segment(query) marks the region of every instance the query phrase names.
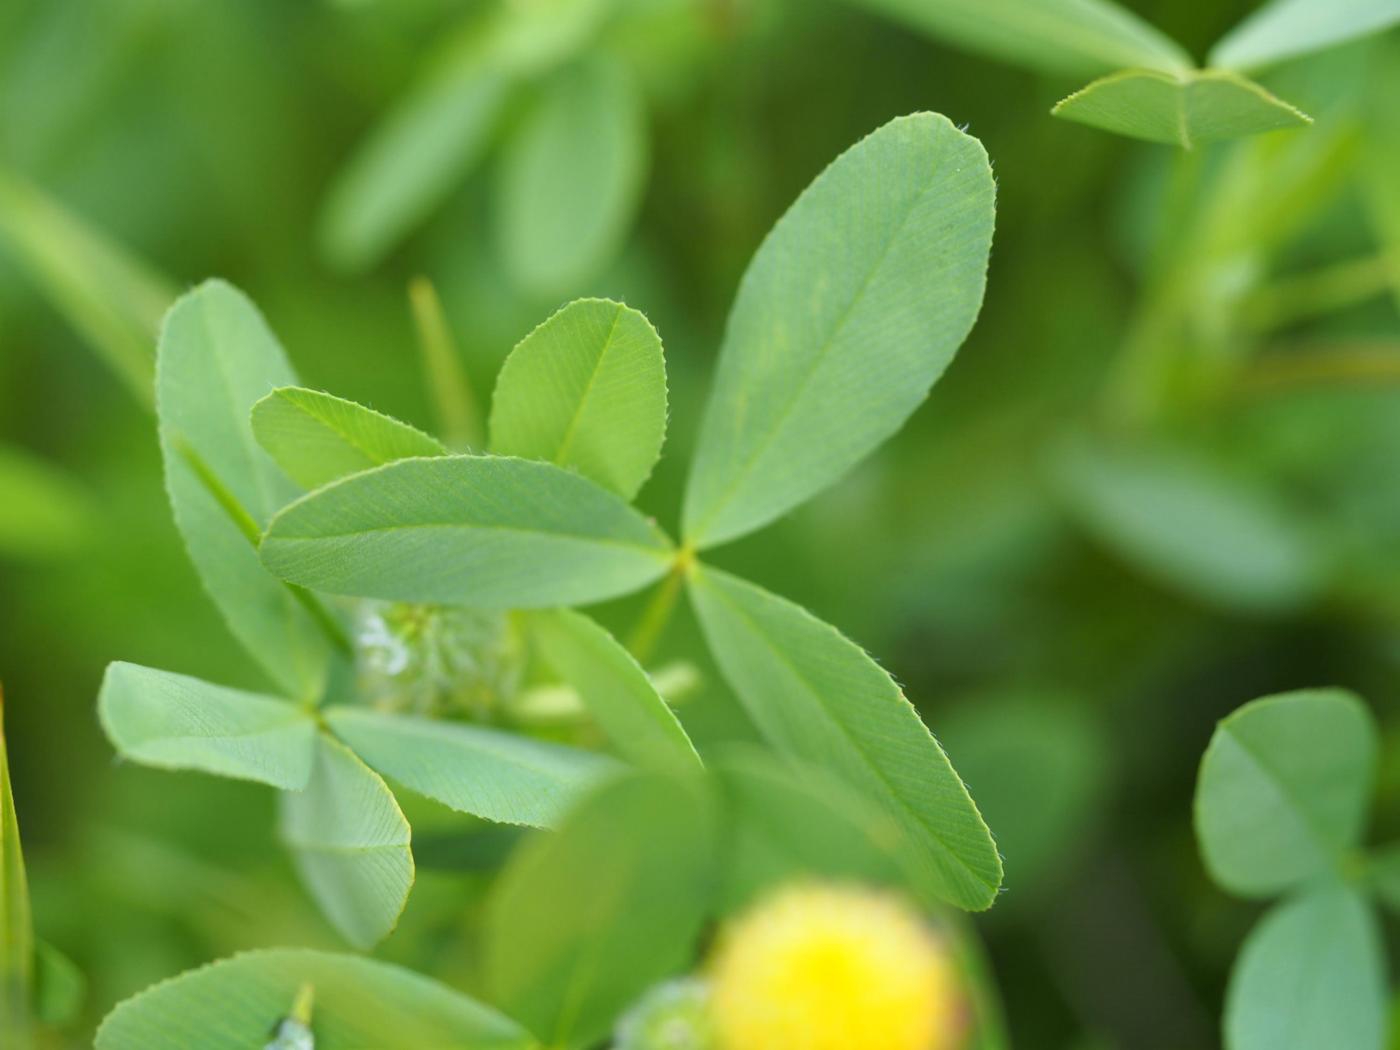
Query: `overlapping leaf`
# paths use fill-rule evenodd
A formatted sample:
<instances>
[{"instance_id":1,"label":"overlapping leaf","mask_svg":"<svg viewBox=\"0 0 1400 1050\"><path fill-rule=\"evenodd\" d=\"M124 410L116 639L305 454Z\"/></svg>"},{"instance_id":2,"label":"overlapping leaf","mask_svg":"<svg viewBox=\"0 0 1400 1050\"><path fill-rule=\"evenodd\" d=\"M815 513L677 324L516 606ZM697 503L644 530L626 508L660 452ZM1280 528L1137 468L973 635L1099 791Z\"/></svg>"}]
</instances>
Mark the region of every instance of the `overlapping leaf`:
<instances>
[{"instance_id":1,"label":"overlapping leaf","mask_svg":"<svg viewBox=\"0 0 1400 1050\"><path fill-rule=\"evenodd\" d=\"M892 816L911 843L918 866L919 888L969 910L990 907L1001 882L1001 863L992 837L945 754L890 676L856 645L799 607L732 576L706 568L693 573L691 593L703 630L720 666L760 730L778 748L844 779Z\"/></svg>"},{"instance_id":2,"label":"overlapping leaf","mask_svg":"<svg viewBox=\"0 0 1400 1050\"><path fill-rule=\"evenodd\" d=\"M585 616L567 609L532 614L527 622L532 637L547 662L566 681L573 686L618 753L640 767L684 767L698 764L698 755L680 723L636 660L604 629Z\"/></svg>"},{"instance_id":3,"label":"overlapping leaf","mask_svg":"<svg viewBox=\"0 0 1400 1050\"><path fill-rule=\"evenodd\" d=\"M515 348L500 370L493 399L490 423L492 450L498 454L542 460L575 470L628 500L634 496L655 465L665 435L667 404L665 365L660 337L641 313L609 300L588 299L572 302L536 328Z\"/></svg>"},{"instance_id":4,"label":"overlapping leaf","mask_svg":"<svg viewBox=\"0 0 1400 1050\"><path fill-rule=\"evenodd\" d=\"M329 649L322 630L291 592L262 568L250 536L261 530L273 513L299 492L256 442L249 419L253 404L273 389L296 384L296 378L282 350L257 309L244 295L222 281L209 281L181 298L168 314L160 340L157 365L157 409L167 484L175 519L206 588L240 642L285 692L297 698L315 697L322 687Z\"/></svg>"},{"instance_id":5,"label":"overlapping leaf","mask_svg":"<svg viewBox=\"0 0 1400 1050\"><path fill-rule=\"evenodd\" d=\"M294 583L333 593L409 601L457 603L496 608L528 608L598 601L640 588L666 572L671 556L670 545L658 529L620 499L582 477L551 464L504 457L454 456L433 459L405 460L349 477L312 493L277 515L261 544L263 563L273 572Z\"/></svg>"},{"instance_id":6,"label":"overlapping leaf","mask_svg":"<svg viewBox=\"0 0 1400 1050\"><path fill-rule=\"evenodd\" d=\"M595 754L487 728L402 715L392 715L342 705L328 710L327 722L364 760L388 777L457 810L496 821L537 826L548 826L603 776L615 768L613 761Z\"/></svg>"},{"instance_id":7,"label":"overlapping leaf","mask_svg":"<svg viewBox=\"0 0 1400 1050\"><path fill-rule=\"evenodd\" d=\"M296 387L275 389L252 407L252 428L259 443L290 477L305 488L314 488L347 475L401 459L446 454L442 443L409 425L358 404L327 393Z\"/></svg>"},{"instance_id":8,"label":"overlapping leaf","mask_svg":"<svg viewBox=\"0 0 1400 1050\"><path fill-rule=\"evenodd\" d=\"M281 835L307 888L333 925L351 944L366 950L393 930L414 881L414 866L410 846L410 828L393 796L381 778L341 743L321 732L316 739L315 764L306 789L282 795Z\"/></svg>"},{"instance_id":9,"label":"overlapping leaf","mask_svg":"<svg viewBox=\"0 0 1400 1050\"><path fill-rule=\"evenodd\" d=\"M96 1034L96 1050L245 1050L263 1046L305 988L311 988L315 1050L364 1050L369 1047L432 1047L436 1050L527 1050L535 1041L507 1017L445 986L394 965L348 955L296 949L275 949L242 954L167 980L117 1005Z\"/></svg>"},{"instance_id":10,"label":"overlapping leaf","mask_svg":"<svg viewBox=\"0 0 1400 1050\"><path fill-rule=\"evenodd\" d=\"M98 699L99 716L107 736L120 754L142 764L173 769L190 769L260 782L284 789L298 790L305 787L311 775L316 729L310 713L284 700L214 685L195 678L119 662L108 667Z\"/></svg>"},{"instance_id":11,"label":"overlapping leaf","mask_svg":"<svg viewBox=\"0 0 1400 1050\"><path fill-rule=\"evenodd\" d=\"M769 234L748 268L732 309L685 497L684 535L700 548L737 537L770 521L833 482L893 433L918 406L968 333L980 307L993 226L994 184L982 145L937 114L924 113L893 120L847 151L813 182Z\"/></svg>"}]
</instances>

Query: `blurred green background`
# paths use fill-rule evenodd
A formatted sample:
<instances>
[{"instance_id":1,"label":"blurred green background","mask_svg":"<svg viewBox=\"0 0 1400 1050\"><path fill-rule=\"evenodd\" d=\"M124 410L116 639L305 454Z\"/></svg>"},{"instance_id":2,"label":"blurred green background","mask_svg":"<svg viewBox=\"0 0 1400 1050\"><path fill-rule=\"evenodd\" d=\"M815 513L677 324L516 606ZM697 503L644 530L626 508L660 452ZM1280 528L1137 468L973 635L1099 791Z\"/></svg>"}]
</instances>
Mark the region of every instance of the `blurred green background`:
<instances>
[{"instance_id":1,"label":"blurred green background","mask_svg":"<svg viewBox=\"0 0 1400 1050\"><path fill-rule=\"evenodd\" d=\"M259 302L306 382L431 427L407 288L420 275L435 285L473 388L484 396L509 348L563 301L585 293L619 298L648 314L666 342L673 410L665 455L640 504L670 527L678 515L682 474L734 286L763 234L827 161L892 116L938 110L983 140L998 174L999 208L987 298L977 327L928 404L890 445L823 498L714 559L802 603L864 645L903 683L978 798L1007 859L1004 900L980 918L1017 1046L1145 1049L1214 1046L1225 972L1256 911L1210 886L1194 851L1189 812L1196 765L1216 719L1251 697L1289 688L1340 683L1365 695L1393 739L1400 680L1400 113L1395 32L1275 69L1263 81L1317 118L1315 126L1181 154L1052 119L1048 109L1081 83L1032 73L952 48L839 0L622 0L556 64L540 62L495 109L474 154L421 157L435 191L382 253L348 249L333 228L337 180L389 113L441 72L500 5L486 0L8 0L0 9L0 659L17 799L41 931L89 973L89 1021L149 982L243 947L335 943L274 840L271 793L251 786L118 765L93 716L102 667L117 657L246 687L262 686L202 593L168 515L152 418L113 364L165 293L220 274ZM521 138L545 98L590 61L623 71L636 120L614 238L572 271L532 276L510 210L587 205L517 198ZM473 926L490 859L434 850L417 834L419 883L401 929L378 952L468 988L476 982ZM1129 5L1199 55L1253 5L1139 0ZM703 687L679 712L700 748L754 734L706 666ZM1379 835L1400 826L1400 748L1384 763ZM701 657L688 612L663 639L660 657ZM137 291L105 251L128 253L154 275ZM134 323L91 305L124 301ZM602 610L625 625L635 605Z\"/></svg>"}]
</instances>

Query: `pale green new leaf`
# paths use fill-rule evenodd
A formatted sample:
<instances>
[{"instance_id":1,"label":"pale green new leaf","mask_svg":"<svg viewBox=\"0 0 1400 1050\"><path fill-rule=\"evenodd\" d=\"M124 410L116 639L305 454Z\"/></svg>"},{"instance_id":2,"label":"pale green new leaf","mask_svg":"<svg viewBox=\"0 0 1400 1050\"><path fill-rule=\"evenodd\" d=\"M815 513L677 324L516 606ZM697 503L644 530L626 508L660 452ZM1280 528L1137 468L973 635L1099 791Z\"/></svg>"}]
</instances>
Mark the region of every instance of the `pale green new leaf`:
<instances>
[{"instance_id":1,"label":"pale green new leaf","mask_svg":"<svg viewBox=\"0 0 1400 1050\"><path fill-rule=\"evenodd\" d=\"M6 1045L25 1046L31 1033L35 943L28 887L10 776L4 724L3 692L0 692L0 1040Z\"/></svg>"},{"instance_id":2,"label":"pale green new leaf","mask_svg":"<svg viewBox=\"0 0 1400 1050\"><path fill-rule=\"evenodd\" d=\"M1338 867L1345 851L1357 845L1363 830L1375 771L1377 748L1375 728L1366 706L1345 690L1303 690L1253 701L1220 722L1203 757L1195 797L1195 829L1206 866L1220 886L1246 896L1271 896Z\"/></svg>"},{"instance_id":3,"label":"pale green new leaf","mask_svg":"<svg viewBox=\"0 0 1400 1050\"><path fill-rule=\"evenodd\" d=\"M107 362L142 404L150 406L156 339L161 317L176 298L175 288L142 261L69 212L34 185L0 169L0 247L7 246L58 311Z\"/></svg>"},{"instance_id":4,"label":"pale green new leaf","mask_svg":"<svg viewBox=\"0 0 1400 1050\"><path fill-rule=\"evenodd\" d=\"M180 299L167 316L159 344L157 368L157 410L168 491L177 525L206 589L238 639L281 688L298 699L319 695L330 650L321 629L285 586L263 570L249 536L300 492L255 441L250 422L252 404L275 388L296 384L296 378L281 348L256 307L241 293L223 281L208 281Z\"/></svg>"},{"instance_id":5,"label":"pale green new leaf","mask_svg":"<svg viewBox=\"0 0 1400 1050\"><path fill-rule=\"evenodd\" d=\"M215 685L191 677L118 662L108 666L98 698L99 718L110 741L122 756L143 764L168 769L190 769L260 782L284 789L300 790L310 779L316 729L310 713L281 699Z\"/></svg>"},{"instance_id":6,"label":"pale green new leaf","mask_svg":"<svg viewBox=\"0 0 1400 1050\"><path fill-rule=\"evenodd\" d=\"M1184 447L1075 440L1062 445L1054 461L1055 475L1071 509L1093 535L1152 578L1211 603L1253 612L1293 609L1315 596L1326 576L1325 556L1309 528L1270 492L1233 475L1206 456Z\"/></svg>"},{"instance_id":7,"label":"pale green new leaf","mask_svg":"<svg viewBox=\"0 0 1400 1050\"><path fill-rule=\"evenodd\" d=\"M516 852L500 877L488 906L485 935L485 971L496 1004L531 1028L549 1047L572 1048L595 1045L613 1026L617 1015L656 981L691 963L707 907L714 848L711 817L697 786L654 774L634 774L608 783L584 800L553 834L537 836Z\"/></svg>"},{"instance_id":8,"label":"pale green new leaf","mask_svg":"<svg viewBox=\"0 0 1400 1050\"><path fill-rule=\"evenodd\" d=\"M706 637L721 669L761 732L777 748L843 779L896 819L917 859L919 888L970 911L991 906L1002 879L1001 861L990 833L944 752L891 677L854 643L801 608L733 576L706 567L693 572L690 591Z\"/></svg>"},{"instance_id":9,"label":"pale green new leaf","mask_svg":"<svg viewBox=\"0 0 1400 1050\"><path fill-rule=\"evenodd\" d=\"M494 821L548 827L599 779L618 767L604 756L495 729L339 705L326 711L327 723L335 733L381 774L454 809Z\"/></svg>"},{"instance_id":10,"label":"pale green new leaf","mask_svg":"<svg viewBox=\"0 0 1400 1050\"><path fill-rule=\"evenodd\" d=\"M490 424L493 453L542 460L575 470L630 501L650 473L660 453L666 430L667 400L665 365L660 337L641 313L609 300L588 299L571 302L536 328L517 345L501 368L493 397Z\"/></svg>"},{"instance_id":11,"label":"pale green new leaf","mask_svg":"<svg viewBox=\"0 0 1400 1050\"><path fill-rule=\"evenodd\" d=\"M684 537L701 548L737 537L772 520L835 481L899 428L921 402L966 336L981 306L994 217L994 182L982 145L937 114L921 113L891 121L843 154L807 188L767 237L747 269L731 312L685 498Z\"/></svg>"},{"instance_id":12,"label":"pale green new leaf","mask_svg":"<svg viewBox=\"0 0 1400 1050\"><path fill-rule=\"evenodd\" d=\"M1107 0L850 0L857 5L879 11L938 38L1032 68L1074 75L1094 75L1123 66L1170 71L1190 69L1193 60L1178 44L1132 12Z\"/></svg>"},{"instance_id":13,"label":"pale green new leaf","mask_svg":"<svg viewBox=\"0 0 1400 1050\"><path fill-rule=\"evenodd\" d=\"M485 608L524 608L587 603L633 591L662 576L670 565L671 547L662 533L638 512L589 480L551 464L507 457L452 456L398 462L340 480L303 498L275 517L262 543L262 560L270 571L290 581L327 592L395 600L467 604Z\"/></svg>"},{"instance_id":14,"label":"pale green new leaf","mask_svg":"<svg viewBox=\"0 0 1400 1050\"><path fill-rule=\"evenodd\" d=\"M401 459L445 454L446 448L434 438L405 423L351 401L330 394L298 387L276 389L253 405L251 421L258 442L289 476L308 490L348 475Z\"/></svg>"},{"instance_id":15,"label":"pale green new leaf","mask_svg":"<svg viewBox=\"0 0 1400 1050\"><path fill-rule=\"evenodd\" d=\"M38 458L13 447L0 445L0 553L0 557L43 558L63 555L73 550L95 533L97 511L91 498L77 479Z\"/></svg>"},{"instance_id":16,"label":"pale green new leaf","mask_svg":"<svg viewBox=\"0 0 1400 1050\"><path fill-rule=\"evenodd\" d=\"M311 1026L317 1050L367 1050L371 1048L416 1047L437 1050L528 1050L535 1041L507 1017L453 990L395 965L349 955L297 949L274 949L241 954L164 981L119 1004L104 1021L96 1036L96 1050L255 1050L265 1045L277 1024L290 1013L304 987L312 989Z\"/></svg>"},{"instance_id":17,"label":"pale green new leaf","mask_svg":"<svg viewBox=\"0 0 1400 1050\"><path fill-rule=\"evenodd\" d=\"M304 791L283 793L280 831L306 887L333 926L355 947L367 950L393 930L414 882L414 865L410 847L410 827L385 782L340 742L323 733L318 734L312 777Z\"/></svg>"},{"instance_id":18,"label":"pale green new leaf","mask_svg":"<svg viewBox=\"0 0 1400 1050\"><path fill-rule=\"evenodd\" d=\"M1337 885L1324 885L1276 907L1252 931L1236 961L1227 993L1224 1028L1226 1050L1317 1050L1324 1047L1352 1050L1380 1050L1384 1044L1386 1016L1386 977L1381 932L1375 915L1368 903L1353 890Z\"/></svg>"},{"instance_id":19,"label":"pale green new leaf","mask_svg":"<svg viewBox=\"0 0 1400 1050\"><path fill-rule=\"evenodd\" d=\"M607 735L616 753L642 767L682 767L698 765L698 756L683 727L637 661L606 630L587 617L568 609L530 614L527 623L530 634L549 666L578 692L584 704Z\"/></svg>"},{"instance_id":20,"label":"pale green new leaf","mask_svg":"<svg viewBox=\"0 0 1400 1050\"><path fill-rule=\"evenodd\" d=\"M572 292L610 260L626 234L640 204L647 161L645 115L637 86L624 64L600 53L567 68L542 85L540 97L508 143L499 170L498 232L502 255L509 272L521 286L542 297Z\"/></svg>"},{"instance_id":21,"label":"pale green new leaf","mask_svg":"<svg viewBox=\"0 0 1400 1050\"><path fill-rule=\"evenodd\" d=\"M1312 124L1311 118L1290 104L1278 98L1259 85L1235 73L1216 70L1172 74L1143 70L1124 70L1096 80L1058 103L1051 112L1056 116L1134 138L1178 146L1189 150L1206 143Z\"/></svg>"},{"instance_id":22,"label":"pale green new leaf","mask_svg":"<svg viewBox=\"0 0 1400 1050\"><path fill-rule=\"evenodd\" d=\"M1272 0L1254 11L1223 37L1210 52L1209 64L1225 68L1252 70L1337 45L1356 38L1381 31L1400 22L1400 0Z\"/></svg>"}]
</instances>

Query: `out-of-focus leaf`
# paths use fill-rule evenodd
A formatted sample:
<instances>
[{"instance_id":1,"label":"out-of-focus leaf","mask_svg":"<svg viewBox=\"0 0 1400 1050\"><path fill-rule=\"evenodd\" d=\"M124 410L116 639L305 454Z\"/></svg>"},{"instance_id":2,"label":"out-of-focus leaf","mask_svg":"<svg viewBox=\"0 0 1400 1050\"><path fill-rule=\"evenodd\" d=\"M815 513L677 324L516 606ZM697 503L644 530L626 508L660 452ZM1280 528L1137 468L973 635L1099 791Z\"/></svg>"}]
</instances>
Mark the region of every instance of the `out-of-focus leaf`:
<instances>
[{"instance_id":1,"label":"out-of-focus leaf","mask_svg":"<svg viewBox=\"0 0 1400 1050\"><path fill-rule=\"evenodd\" d=\"M91 535L95 519L95 508L90 497L77 480L39 459L12 447L0 445L0 557L47 558L66 554L83 543Z\"/></svg>"},{"instance_id":2,"label":"out-of-focus leaf","mask_svg":"<svg viewBox=\"0 0 1400 1050\"><path fill-rule=\"evenodd\" d=\"M414 865L410 847L410 828L391 792L381 779L342 743L319 733L312 776L305 790L282 794L281 837L291 851L302 880L331 923L355 947L367 950L394 929L414 881Z\"/></svg>"},{"instance_id":3,"label":"out-of-focus leaf","mask_svg":"<svg viewBox=\"0 0 1400 1050\"><path fill-rule=\"evenodd\" d=\"M1001 862L992 836L942 749L889 675L855 644L801 608L732 576L705 567L692 573L691 593L704 633L725 676L764 735L779 749L840 777L891 815L909 838L920 889L971 911L992 905L1002 878Z\"/></svg>"},{"instance_id":4,"label":"out-of-focus leaf","mask_svg":"<svg viewBox=\"0 0 1400 1050\"><path fill-rule=\"evenodd\" d=\"M1253 70L1316 51L1383 30L1400 21L1400 3L1395 0L1272 0L1254 11L1217 42L1208 56L1211 65L1232 69Z\"/></svg>"},{"instance_id":5,"label":"out-of-focus leaf","mask_svg":"<svg viewBox=\"0 0 1400 1050\"><path fill-rule=\"evenodd\" d=\"M976 699L939 724L939 739L964 779L988 825L995 830L998 849L1004 859L1008 894L995 911L1036 899L1032 892L1073 857L1103 799L1109 743L1088 711L1066 698L1048 694L1016 694Z\"/></svg>"},{"instance_id":6,"label":"out-of-focus leaf","mask_svg":"<svg viewBox=\"0 0 1400 1050\"><path fill-rule=\"evenodd\" d=\"M1380 1050L1384 1042L1386 1011L1385 967L1380 929L1371 907L1354 890L1327 884L1273 909L1250 934L1237 959L1227 994L1224 1025L1226 1050L1314 1050L1321 1047L1345 1047L1349 1050Z\"/></svg>"},{"instance_id":7,"label":"out-of-focus leaf","mask_svg":"<svg viewBox=\"0 0 1400 1050\"><path fill-rule=\"evenodd\" d=\"M254 404L252 411L252 428L257 440L285 472L299 484L310 489L351 474L400 459L446 454L445 448L437 440L411 426L359 404L326 393L297 387L277 389Z\"/></svg>"},{"instance_id":8,"label":"out-of-focus leaf","mask_svg":"<svg viewBox=\"0 0 1400 1050\"><path fill-rule=\"evenodd\" d=\"M255 781L296 791L306 786L311 774L316 725L308 712L284 700L215 685L186 676L119 662L109 665L99 694L98 711L105 733L120 754L141 764L172 769L189 769Z\"/></svg>"},{"instance_id":9,"label":"out-of-focus leaf","mask_svg":"<svg viewBox=\"0 0 1400 1050\"><path fill-rule=\"evenodd\" d=\"M261 545L263 563L274 573L293 582L327 592L395 600L468 604L484 608L522 608L577 604L605 599L636 590L666 573L672 553L665 536L638 512L587 479L548 463L505 457L453 456L402 461L346 478L305 497L276 516Z\"/></svg>"},{"instance_id":10,"label":"out-of-focus leaf","mask_svg":"<svg viewBox=\"0 0 1400 1050\"><path fill-rule=\"evenodd\" d=\"M838 479L897 429L922 401L969 331L981 305L994 218L994 182L982 145L938 114L922 113L891 121L839 157L808 187L765 239L745 274L732 309L685 496L684 537L701 548L735 538L772 520Z\"/></svg>"},{"instance_id":11,"label":"out-of-focus leaf","mask_svg":"<svg viewBox=\"0 0 1400 1050\"><path fill-rule=\"evenodd\" d=\"M705 913L713 859L711 818L698 787L661 775L635 774L605 784L570 813L556 832L535 838L519 850L501 876L487 910L485 968L497 1005L527 1025L551 1047L581 1047L595 1044L612 1026L618 1013L655 982L690 961Z\"/></svg>"},{"instance_id":12,"label":"out-of-focus leaf","mask_svg":"<svg viewBox=\"0 0 1400 1050\"><path fill-rule=\"evenodd\" d=\"M281 348L258 310L242 293L222 281L208 281L180 299L167 316L159 344L157 371L157 408L167 485L177 525L206 588L236 637L279 686L297 700L317 696L322 688L329 650L321 628L287 588L262 568L253 541L274 512L300 493L255 441L250 421L251 406L274 388L296 385L296 378Z\"/></svg>"},{"instance_id":13,"label":"out-of-focus leaf","mask_svg":"<svg viewBox=\"0 0 1400 1050\"><path fill-rule=\"evenodd\" d=\"M104 358L142 404L150 406L156 338L162 316L176 298L174 287L138 259L56 203L34 185L0 169L0 245L7 245L58 311Z\"/></svg>"},{"instance_id":14,"label":"out-of-focus leaf","mask_svg":"<svg viewBox=\"0 0 1400 1050\"><path fill-rule=\"evenodd\" d=\"M1235 478L1203 456L1181 448L1124 444L1112 448L1103 443L1074 440L1061 446L1054 461L1055 475L1074 513L1095 536L1159 582L1215 604L1255 612L1287 610L1308 601L1320 588L1325 574L1324 556L1312 533L1268 493L1245 480Z\"/></svg>"},{"instance_id":15,"label":"out-of-focus leaf","mask_svg":"<svg viewBox=\"0 0 1400 1050\"><path fill-rule=\"evenodd\" d=\"M859 6L877 10L937 37L1036 69L1076 75L1090 75L1125 66L1172 71L1192 68L1192 59L1180 46L1135 14L1107 0L851 0Z\"/></svg>"},{"instance_id":16,"label":"out-of-focus leaf","mask_svg":"<svg viewBox=\"0 0 1400 1050\"><path fill-rule=\"evenodd\" d=\"M607 0L516 0L501 4L491 16L449 39L427 64L424 74L356 150L329 191L321 218L321 244L330 262L346 270L362 270L371 266L426 217L480 160L501 112L521 79L537 75L574 52L592 33L607 11Z\"/></svg>"},{"instance_id":17,"label":"out-of-focus leaf","mask_svg":"<svg viewBox=\"0 0 1400 1050\"><path fill-rule=\"evenodd\" d=\"M1123 70L1095 81L1059 102L1052 111L1056 116L1127 136L1192 149L1201 144L1311 124L1311 118L1257 84L1235 73L1217 70L1169 74L1146 70Z\"/></svg>"},{"instance_id":18,"label":"out-of-focus leaf","mask_svg":"<svg viewBox=\"0 0 1400 1050\"><path fill-rule=\"evenodd\" d=\"M540 296L562 295L575 289L609 261L623 239L640 204L647 161L645 116L638 90L625 65L600 54L562 71L542 86L542 94L509 143L500 166L498 215L501 252L509 271L520 285Z\"/></svg>"},{"instance_id":19,"label":"out-of-focus leaf","mask_svg":"<svg viewBox=\"0 0 1400 1050\"><path fill-rule=\"evenodd\" d=\"M1394 913L1400 913L1400 844L1393 844L1379 850L1370 859L1367 869L1367 883L1378 899Z\"/></svg>"},{"instance_id":20,"label":"out-of-focus leaf","mask_svg":"<svg viewBox=\"0 0 1400 1050\"><path fill-rule=\"evenodd\" d=\"M327 721L335 733L381 773L456 810L501 822L547 827L616 764L602 756L489 728L337 705L326 712Z\"/></svg>"},{"instance_id":21,"label":"out-of-focus leaf","mask_svg":"<svg viewBox=\"0 0 1400 1050\"><path fill-rule=\"evenodd\" d=\"M1400 108L1393 103L1400 91L1400 44L1378 49L1368 102L1360 165L1361 184L1378 242L1389 264L1394 300L1400 305Z\"/></svg>"},{"instance_id":22,"label":"out-of-focus leaf","mask_svg":"<svg viewBox=\"0 0 1400 1050\"><path fill-rule=\"evenodd\" d=\"M80 1012L87 989L86 978L74 963L54 946L42 940L36 941L34 989L36 1016L43 1024L60 1027L72 1024Z\"/></svg>"},{"instance_id":23,"label":"out-of-focus leaf","mask_svg":"<svg viewBox=\"0 0 1400 1050\"><path fill-rule=\"evenodd\" d=\"M1267 896L1282 892L1337 867L1344 851L1356 846L1364 827L1378 752L1375 730L1366 706L1350 693L1336 689L1299 691L1253 701L1220 722L1202 759L1195 799L1195 825L1203 857L1212 877L1223 887L1245 896Z\"/></svg>"},{"instance_id":24,"label":"out-of-focus leaf","mask_svg":"<svg viewBox=\"0 0 1400 1050\"><path fill-rule=\"evenodd\" d=\"M718 903L723 912L737 912L780 885L806 879L851 880L865 883L898 882L903 874L899 858L907 844L899 823L817 769L784 767L760 753L733 752L711 766L727 833Z\"/></svg>"},{"instance_id":25,"label":"out-of-focus leaf","mask_svg":"<svg viewBox=\"0 0 1400 1050\"><path fill-rule=\"evenodd\" d=\"M354 956L297 949L275 949L242 954L169 979L119 1004L101 1025L96 1038L96 1050L251 1050L264 1045L278 1022L287 1015L304 986L312 988L315 1050L366 1050L371 1047L432 1047L436 1050L528 1050L535 1041L511 1020L459 993L398 966Z\"/></svg>"},{"instance_id":26,"label":"out-of-focus leaf","mask_svg":"<svg viewBox=\"0 0 1400 1050\"><path fill-rule=\"evenodd\" d=\"M490 424L492 450L498 454L542 460L573 469L630 500L648 477L659 455L666 429L667 403L665 364L660 337L641 313L609 300L588 299L572 302L545 321L518 344L502 366L493 397Z\"/></svg>"},{"instance_id":27,"label":"out-of-focus leaf","mask_svg":"<svg viewBox=\"0 0 1400 1050\"><path fill-rule=\"evenodd\" d=\"M683 767L700 761L684 729L640 665L607 631L586 616L566 609L531 614L527 622L530 634L555 672L577 690L584 704L607 735L617 753L641 767Z\"/></svg>"},{"instance_id":28,"label":"out-of-focus leaf","mask_svg":"<svg viewBox=\"0 0 1400 1050\"><path fill-rule=\"evenodd\" d=\"M35 945L28 887L10 778L7 747L4 729L4 701L0 690L0 1035L6 1045L25 1047L31 1032Z\"/></svg>"}]
</instances>

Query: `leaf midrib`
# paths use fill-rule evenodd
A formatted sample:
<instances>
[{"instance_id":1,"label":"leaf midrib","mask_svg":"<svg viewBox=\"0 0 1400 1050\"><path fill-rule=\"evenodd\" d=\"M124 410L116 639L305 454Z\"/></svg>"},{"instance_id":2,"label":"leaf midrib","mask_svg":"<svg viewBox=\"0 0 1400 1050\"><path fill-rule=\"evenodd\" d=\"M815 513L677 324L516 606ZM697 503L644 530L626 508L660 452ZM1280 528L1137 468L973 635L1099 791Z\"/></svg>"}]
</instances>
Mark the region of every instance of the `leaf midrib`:
<instances>
[{"instance_id":1,"label":"leaf midrib","mask_svg":"<svg viewBox=\"0 0 1400 1050\"><path fill-rule=\"evenodd\" d=\"M403 525L387 525L361 528L342 532L329 532L311 536L292 536L276 534L274 527L265 538L264 543L312 543L371 534L401 531L452 529L476 532L516 534L618 547L654 554L670 554L670 547L659 536L656 545L646 545L636 541L520 526L498 525L485 525L457 522L422 522Z\"/></svg>"}]
</instances>

